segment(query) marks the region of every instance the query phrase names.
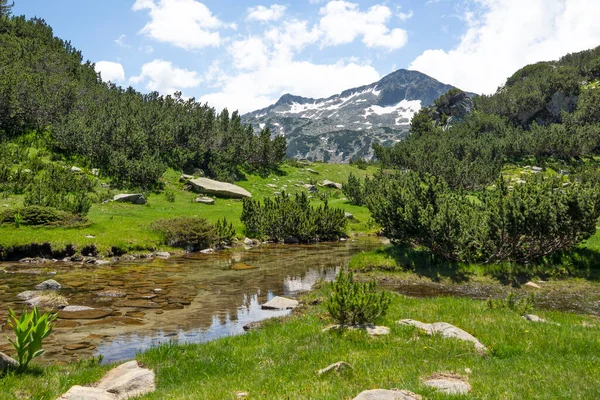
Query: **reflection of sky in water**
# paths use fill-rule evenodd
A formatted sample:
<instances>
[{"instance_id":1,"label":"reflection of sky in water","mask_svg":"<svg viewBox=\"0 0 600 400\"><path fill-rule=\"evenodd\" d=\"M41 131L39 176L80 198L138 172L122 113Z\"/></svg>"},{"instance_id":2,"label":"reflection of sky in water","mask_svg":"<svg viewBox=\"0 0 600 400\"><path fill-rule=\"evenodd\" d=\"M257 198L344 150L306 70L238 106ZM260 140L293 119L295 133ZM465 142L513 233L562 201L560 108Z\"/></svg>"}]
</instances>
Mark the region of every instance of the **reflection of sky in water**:
<instances>
[{"instance_id":1,"label":"reflection of sky in water","mask_svg":"<svg viewBox=\"0 0 600 400\"><path fill-rule=\"evenodd\" d=\"M103 356L103 363L109 363L132 358L138 353L168 342L173 341L180 343L201 343L227 336L236 335L244 333L243 326L249 323L290 314L289 310L280 311L270 310L262 310L259 303L260 291L250 295L245 295L241 304L236 311L236 318L231 318L230 311L226 310L213 315L211 324L207 329L200 328L188 330L176 329L172 331L160 330L155 331L147 335L133 334L119 335L109 342L98 345L97 353ZM296 276L284 278L284 296L292 296L300 292L310 290L319 279L331 280L335 278L336 269L331 268L327 269L310 269L304 277ZM274 298L277 294L270 291L266 294L268 299Z\"/></svg>"}]
</instances>

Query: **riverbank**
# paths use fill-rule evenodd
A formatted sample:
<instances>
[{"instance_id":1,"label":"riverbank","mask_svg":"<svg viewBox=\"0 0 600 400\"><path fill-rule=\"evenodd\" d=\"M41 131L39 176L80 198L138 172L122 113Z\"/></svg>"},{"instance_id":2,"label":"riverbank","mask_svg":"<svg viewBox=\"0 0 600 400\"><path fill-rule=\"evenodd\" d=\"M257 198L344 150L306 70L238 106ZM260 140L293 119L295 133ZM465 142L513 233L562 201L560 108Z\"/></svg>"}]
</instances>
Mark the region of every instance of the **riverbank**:
<instances>
[{"instance_id":1,"label":"riverbank","mask_svg":"<svg viewBox=\"0 0 600 400\"><path fill-rule=\"evenodd\" d=\"M395 294L388 315L379 323L390 328L391 334L373 338L361 331L321 332L331 323L321 303L328 295L328 288L322 288L303 297L303 306L286 319L268 320L261 329L242 335L194 345L164 344L135 357L157 374L157 391L143 399L177 398L182 399L212 398L217 399L235 399L238 393L243 392L253 399L319 399L352 398L363 390L375 388L396 388L409 390L432 399L450 398L424 385L423 379L439 373L452 373L467 381L472 389L467 398L550 398L554 399L599 398L600 388L597 378L600 371L597 349L600 344L600 317L557 311L532 311L548 322L529 322L511 309L489 309L485 302L466 298L440 297L421 299ZM90 384L100 378L108 368L91 361L63 366L56 365L24 375L9 375L0 379L0 390L13 398L55 398L75 384ZM400 319L412 319L427 322L444 321L455 325L472 334L489 349L483 354L476 350L471 343L425 335L418 329L397 324ZM351 370L319 376L317 371L339 361L344 361L353 366Z\"/></svg>"},{"instance_id":2,"label":"riverbank","mask_svg":"<svg viewBox=\"0 0 600 400\"><path fill-rule=\"evenodd\" d=\"M93 246L101 256L108 257L116 254L141 253L160 251L182 251L165 245L161 236L151 229L151 224L158 220L182 216L206 218L210 222L214 223L223 218L232 223L239 239L244 239L244 230L240 220L242 200L217 198L213 206L194 202L198 195L185 189L184 183L179 181L180 173L170 170L162 177L165 189L162 193L147 193L147 205L137 205L113 202L92 205L86 223L73 228L18 226L11 224L0 224L0 252L6 260L43 256L47 258L61 258L72 253L81 254L82 250ZM343 184L350 173L362 177L376 172L375 166L365 170L346 164L333 164L315 163L305 167L284 165L279 174L272 174L266 177L254 174L247 174L237 184L252 193L253 197L259 199L284 191L291 194L306 191L305 184L316 184L319 192L313 194L313 202L318 205L326 198L331 206L339 207L355 216L349 220L348 233L369 233L375 230L366 207L353 206L346 201L341 190L318 185L326 179ZM0 200L0 211L21 207L24 196L12 196ZM174 201L169 201L166 193L174 194Z\"/></svg>"}]
</instances>

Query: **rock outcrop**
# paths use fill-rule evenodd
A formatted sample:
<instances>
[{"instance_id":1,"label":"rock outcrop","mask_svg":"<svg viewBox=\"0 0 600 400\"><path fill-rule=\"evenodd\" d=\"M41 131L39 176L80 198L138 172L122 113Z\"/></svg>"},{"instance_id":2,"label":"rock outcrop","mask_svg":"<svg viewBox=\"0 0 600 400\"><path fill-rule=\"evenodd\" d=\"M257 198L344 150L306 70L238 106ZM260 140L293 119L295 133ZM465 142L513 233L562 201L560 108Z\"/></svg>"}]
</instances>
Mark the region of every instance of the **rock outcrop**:
<instances>
[{"instance_id":1,"label":"rock outcrop","mask_svg":"<svg viewBox=\"0 0 600 400\"><path fill-rule=\"evenodd\" d=\"M277 296L260 306L262 309L273 310L283 310L292 309L298 306L299 302L295 300Z\"/></svg>"},{"instance_id":2,"label":"rock outcrop","mask_svg":"<svg viewBox=\"0 0 600 400\"><path fill-rule=\"evenodd\" d=\"M399 324L404 325L414 326L425 331L429 335L439 334L446 338L455 338L461 340L470 342L474 344L475 348L481 351L487 351L487 348L476 338L467 332L451 324L443 322L438 322L430 324L410 319L406 319L398 322Z\"/></svg>"},{"instance_id":3,"label":"rock outcrop","mask_svg":"<svg viewBox=\"0 0 600 400\"><path fill-rule=\"evenodd\" d=\"M239 198L251 198L252 196L250 192L243 188L233 184L218 181L206 178L197 178L188 181L194 191L200 193L209 194L222 197Z\"/></svg>"},{"instance_id":4,"label":"rock outcrop","mask_svg":"<svg viewBox=\"0 0 600 400\"><path fill-rule=\"evenodd\" d=\"M122 202L134 204L139 204L141 205L146 204L146 200L143 194L139 193L137 194L118 194L113 197L113 201L118 202Z\"/></svg>"}]
</instances>

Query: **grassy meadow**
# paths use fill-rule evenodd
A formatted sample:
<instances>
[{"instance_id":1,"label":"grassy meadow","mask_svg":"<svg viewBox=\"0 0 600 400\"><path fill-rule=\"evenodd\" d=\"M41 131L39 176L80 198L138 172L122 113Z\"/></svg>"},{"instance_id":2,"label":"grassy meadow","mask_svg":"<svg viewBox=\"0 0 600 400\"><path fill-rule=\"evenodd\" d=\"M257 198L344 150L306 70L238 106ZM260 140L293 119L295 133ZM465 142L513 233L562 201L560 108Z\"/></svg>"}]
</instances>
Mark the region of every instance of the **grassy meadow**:
<instances>
[{"instance_id":1,"label":"grassy meadow","mask_svg":"<svg viewBox=\"0 0 600 400\"><path fill-rule=\"evenodd\" d=\"M11 224L0 224L0 245L8 248L33 243L51 243L53 248L61 249L68 245L73 245L78 249L93 244L104 254L114 246L124 251L131 252L161 249L170 249L161 242L161 236L149 228L153 221L181 216L194 216L206 218L211 223L225 217L234 224L238 238L244 238L244 228L239 219L242 211L242 200L217 198L214 205L207 205L192 202L199 195L184 189L184 184L179 182L180 173L169 169L163 177L164 192L147 194L147 205L135 205L113 202L105 204L94 204L87 216L88 222L85 226L76 228L57 228L22 226L18 228ZM376 173L376 167L369 167L365 170L346 164L335 164L315 163L305 168L283 165L280 172L266 177L247 173L244 178L236 184L250 191L254 198L260 199L284 191L291 194L307 190L301 186L308 183L318 184L326 179L344 184L350 172L362 178L367 174ZM326 196L331 206L342 208L356 217L348 225L348 234L370 232L375 230L370 220L370 215L368 209L348 204L341 190L319 187L319 194ZM22 204L23 196L12 196L0 200L0 211L6 208L1 206L18 207ZM175 202L169 202L165 194L170 191L175 193ZM314 204L321 203L320 195L315 195ZM317 174L307 171L313 169Z\"/></svg>"},{"instance_id":2,"label":"grassy meadow","mask_svg":"<svg viewBox=\"0 0 600 400\"><path fill-rule=\"evenodd\" d=\"M600 318L554 311L534 311L551 323L530 323L510 309L489 309L485 302L464 298L443 297L418 299L395 294L388 315L379 324L392 328L389 336L370 337L362 331L322 332L331 322L322 304L302 307L289 318L267 321L263 329L198 345L179 345L175 343L159 346L139 355L137 359L157 373L157 391L141 398L146 399L236 399L238 391L248 393L247 399L351 399L363 390L375 388L397 388L410 390L429 399L465 398L476 399L593 399L600 397L600 353L594 349L600 348ZM0 380L0 392L12 399L54 399L74 384L88 384L101 377L107 367L88 362L75 365L51 366L22 375L8 375ZM456 325L477 337L489 350L486 356L477 352L471 343L427 335L412 327L398 325L396 321L408 318L427 322L444 321ZM473 388L467 396L450 396L437 393L423 384L423 379L437 373L454 373L464 376ZM318 376L317 371L340 360L352 364L352 370ZM327 297L329 288L325 287L306 296L304 303L317 303Z\"/></svg>"}]
</instances>

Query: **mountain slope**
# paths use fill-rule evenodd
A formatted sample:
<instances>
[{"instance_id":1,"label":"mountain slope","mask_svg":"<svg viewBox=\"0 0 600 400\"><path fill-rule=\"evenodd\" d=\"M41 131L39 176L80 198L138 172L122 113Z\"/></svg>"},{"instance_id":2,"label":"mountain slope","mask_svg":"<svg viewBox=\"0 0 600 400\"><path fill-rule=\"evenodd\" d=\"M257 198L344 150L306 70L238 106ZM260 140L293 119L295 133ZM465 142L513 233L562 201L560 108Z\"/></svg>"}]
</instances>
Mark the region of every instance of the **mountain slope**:
<instances>
[{"instance_id":1,"label":"mountain slope","mask_svg":"<svg viewBox=\"0 0 600 400\"><path fill-rule=\"evenodd\" d=\"M370 158L372 154L371 147L373 143L391 145L407 136L411 117L423 107L429 106L440 96L453 88L417 71L398 70L371 84L347 90L325 99L313 99L287 94L281 97L278 102L266 108L246 114L242 118L242 123L251 124L256 131L269 127L274 134L285 135L288 144L287 155L292 157L333 162L345 162L353 158L362 157Z\"/></svg>"}]
</instances>

